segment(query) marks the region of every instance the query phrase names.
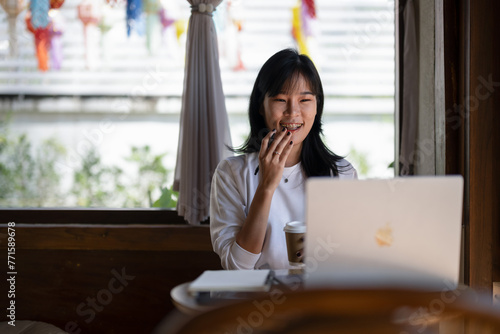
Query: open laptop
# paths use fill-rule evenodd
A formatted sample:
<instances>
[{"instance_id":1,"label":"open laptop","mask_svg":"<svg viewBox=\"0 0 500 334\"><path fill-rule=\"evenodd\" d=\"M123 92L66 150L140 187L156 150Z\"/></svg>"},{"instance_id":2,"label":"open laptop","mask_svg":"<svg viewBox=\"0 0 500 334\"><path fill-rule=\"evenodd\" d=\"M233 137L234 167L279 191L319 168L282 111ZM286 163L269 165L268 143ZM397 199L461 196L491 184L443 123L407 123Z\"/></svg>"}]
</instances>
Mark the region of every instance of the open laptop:
<instances>
[{"instance_id":1,"label":"open laptop","mask_svg":"<svg viewBox=\"0 0 500 334\"><path fill-rule=\"evenodd\" d=\"M306 187L306 218L307 230L305 244L305 288L325 287L346 288L401 288L420 289L432 291L456 289L459 277L462 222L463 182L462 176L442 176L438 177L409 177L389 179L357 180L341 180L329 178L309 178Z\"/></svg>"}]
</instances>

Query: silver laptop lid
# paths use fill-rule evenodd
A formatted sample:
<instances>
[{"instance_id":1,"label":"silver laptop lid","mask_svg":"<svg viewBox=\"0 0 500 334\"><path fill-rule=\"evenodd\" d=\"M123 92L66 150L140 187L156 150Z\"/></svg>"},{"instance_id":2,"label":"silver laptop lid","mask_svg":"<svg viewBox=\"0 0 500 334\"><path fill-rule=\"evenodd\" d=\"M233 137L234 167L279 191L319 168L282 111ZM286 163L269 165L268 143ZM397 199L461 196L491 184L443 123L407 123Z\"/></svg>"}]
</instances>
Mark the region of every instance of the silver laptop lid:
<instances>
[{"instance_id":1,"label":"silver laptop lid","mask_svg":"<svg viewBox=\"0 0 500 334\"><path fill-rule=\"evenodd\" d=\"M462 176L445 176L441 177L411 177L382 180L341 180L329 178L309 178L306 187L306 217L307 231L305 243L305 283L307 288L322 286L339 287L395 287L434 290L453 289L457 287L459 275L462 221L463 181Z\"/></svg>"}]
</instances>

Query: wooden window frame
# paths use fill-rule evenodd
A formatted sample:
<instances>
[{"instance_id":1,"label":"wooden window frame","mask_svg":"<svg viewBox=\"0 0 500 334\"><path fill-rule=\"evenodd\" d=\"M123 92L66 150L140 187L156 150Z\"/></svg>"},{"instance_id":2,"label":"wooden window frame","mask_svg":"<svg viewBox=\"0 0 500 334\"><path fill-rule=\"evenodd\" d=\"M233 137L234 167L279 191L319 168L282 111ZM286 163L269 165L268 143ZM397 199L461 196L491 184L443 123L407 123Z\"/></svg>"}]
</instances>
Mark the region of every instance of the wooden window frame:
<instances>
[{"instance_id":1,"label":"wooden window frame","mask_svg":"<svg viewBox=\"0 0 500 334\"><path fill-rule=\"evenodd\" d=\"M187 224L183 217L179 216L176 210L170 209L108 209L110 208L103 209L61 208L2 208L0 211L0 224L5 224L9 222L14 222L17 224L48 224L63 225L70 224L111 225L130 224L153 225L163 224L174 225L182 225ZM201 224L209 224L207 220Z\"/></svg>"}]
</instances>

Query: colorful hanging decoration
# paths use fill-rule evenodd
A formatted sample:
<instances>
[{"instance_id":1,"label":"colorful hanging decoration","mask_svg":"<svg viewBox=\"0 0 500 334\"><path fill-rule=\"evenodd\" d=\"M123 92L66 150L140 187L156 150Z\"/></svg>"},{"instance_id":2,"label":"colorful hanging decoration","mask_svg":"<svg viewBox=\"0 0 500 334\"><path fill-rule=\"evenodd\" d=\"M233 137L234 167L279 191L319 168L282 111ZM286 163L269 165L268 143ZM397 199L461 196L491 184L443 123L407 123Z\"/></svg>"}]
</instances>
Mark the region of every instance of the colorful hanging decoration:
<instances>
[{"instance_id":1,"label":"colorful hanging decoration","mask_svg":"<svg viewBox=\"0 0 500 334\"><path fill-rule=\"evenodd\" d=\"M111 30L113 24L111 18L112 14L111 13L111 5L104 5L102 9L102 14L101 12L100 18L97 24L98 27L101 32L102 35L104 35Z\"/></svg>"},{"instance_id":2,"label":"colorful hanging decoration","mask_svg":"<svg viewBox=\"0 0 500 334\"><path fill-rule=\"evenodd\" d=\"M143 30L141 26L142 0L127 0L126 14L127 36L130 36L132 31L136 31L139 35L143 35Z\"/></svg>"},{"instance_id":3,"label":"colorful hanging decoration","mask_svg":"<svg viewBox=\"0 0 500 334\"><path fill-rule=\"evenodd\" d=\"M160 8L159 14L160 16L160 20L162 27L162 33L169 27L173 24L175 23L175 19L171 18L168 14L167 10L164 9L166 8Z\"/></svg>"},{"instance_id":4,"label":"colorful hanging decoration","mask_svg":"<svg viewBox=\"0 0 500 334\"><path fill-rule=\"evenodd\" d=\"M182 19L180 19L175 21L176 35L178 42L180 43L181 36L187 31L187 21Z\"/></svg>"},{"instance_id":5,"label":"colorful hanging decoration","mask_svg":"<svg viewBox=\"0 0 500 334\"><path fill-rule=\"evenodd\" d=\"M161 32L159 37L159 41L158 45L162 45L165 47L161 48L166 51L165 55L170 59L174 60L179 60L182 52L182 47L177 38L176 19L179 16L178 9L174 3L163 1L161 5L159 12L159 19L161 26Z\"/></svg>"},{"instance_id":6,"label":"colorful hanging decoration","mask_svg":"<svg viewBox=\"0 0 500 334\"><path fill-rule=\"evenodd\" d=\"M65 0L50 0L50 8L53 9L58 9L63 5L64 1Z\"/></svg>"},{"instance_id":7,"label":"colorful hanging decoration","mask_svg":"<svg viewBox=\"0 0 500 334\"><path fill-rule=\"evenodd\" d=\"M98 15L98 11L94 3L90 0L83 0L78 6L78 16L83 24L84 39L85 51L85 55L86 67L90 69L89 48L88 33L88 29L90 25L95 25L99 22L100 16Z\"/></svg>"},{"instance_id":8,"label":"colorful hanging decoration","mask_svg":"<svg viewBox=\"0 0 500 334\"><path fill-rule=\"evenodd\" d=\"M224 0L225 5L219 5L215 14L214 15L214 20L217 30L217 34L219 41L219 48L220 56L233 71L241 71L246 69L242 57L242 48L241 33L243 29L244 17L240 0Z\"/></svg>"},{"instance_id":9,"label":"colorful hanging decoration","mask_svg":"<svg viewBox=\"0 0 500 334\"><path fill-rule=\"evenodd\" d=\"M116 7L116 6L120 5L126 1L122 0L106 0L106 3L112 7Z\"/></svg>"},{"instance_id":10,"label":"colorful hanging decoration","mask_svg":"<svg viewBox=\"0 0 500 334\"><path fill-rule=\"evenodd\" d=\"M316 13L315 5L314 0L299 0L296 6L292 7L292 35L296 42L298 46L299 52L303 54L310 55L310 49L308 43L315 35Z\"/></svg>"},{"instance_id":11,"label":"colorful hanging decoration","mask_svg":"<svg viewBox=\"0 0 500 334\"><path fill-rule=\"evenodd\" d=\"M35 38L35 49L37 57L39 70L44 71L48 70L48 48L47 41L51 36L44 36L44 31L48 31L45 29L35 29L32 23L32 17L31 12L32 11L28 10L25 18L26 26L27 30L33 33Z\"/></svg>"},{"instance_id":12,"label":"colorful hanging decoration","mask_svg":"<svg viewBox=\"0 0 500 334\"><path fill-rule=\"evenodd\" d=\"M62 40L63 30L63 19L57 10L49 10L49 16L51 19L50 30L50 64L52 69L59 70L61 69L63 57L63 44Z\"/></svg>"},{"instance_id":13,"label":"colorful hanging decoration","mask_svg":"<svg viewBox=\"0 0 500 334\"><path fill-rule=\"evenodd\" d=\"M147 48L150 54L154 53L153 52L153 46L154 32L158 29L155 29L159 26L160 17L159 13L161 8L159 0L144 0L144 10L146 14L146 42Z\"/></svg>"},{"instance_id":14,"label":"colorful hanging decoration","mask_svg":"<svg viewBox=\"0 0 500 334\"><path fill-rule=\"evenodd\" d=\"M316 20L316 10L314 0L302 0L302 11L301 9L302 18L301 16L304 33L307 37L312 36L314 35L313 20Z\"/></svg>"},{"instance_id":15,"label":"colorful hanging decoration","mask_svg":"<svg viewBox=\"0 0 500 334\"><path fill-rule=\"evenodd\" d=\"M233 67L233 71L241 71L246 69L243 62L242 58L241 43L241 32L243 29L243 21L241 17L241 13L239 4L229 0L228 5L228 10L232 24L235 29L236 57L236 63Z\"/></svg>"},{"instance_id":16,"label":"colorful hanging decoration","mask_svg":"<svg viewBox=\"0 0 500 334\"><path fill-rule=\"evenodd\" d=\"M26 7L25 0L0 0L0 4L7 14L8 18L9 43L9 53L10 57L14 58L17 56L18 48L16 29L16 25L17 17Z\"/></svg>"},{"instance_id":17,"label":"colorful hanging decoration","mask_svg":"<svg viewBox=\"0 0 500 334\"><path fill-rule=\"evenodd\" d=\"M78 16L84 25L85 26L92 24L97 24L98 20L99 22L99 17L94 7L92 2L87 0L82 1L78 6Z\"/></svg>"},{"instance_id":18,"label":"colorful hanging decoration","mask_svg":"<svg viewBox=\"0 0 500 334\"><path fill-rule=\"evenodd\" d=\"M35 30L39 28L46 28L49 24L50 19L48 14L50 7L50 0L31 0L30 6L31 16L31 23Z\"/></svg>"},{"instance_id":19,"label":"colorful hanging decoration","mask_svg":"<svg viewBox=\"0 0 500 334\"><path fill-rule=\"evenodd\" d=\"M101 13L99 21L97 26L100 31L100 40L99 45L101 57L101 60L107 61L111 60L110 52L109 51L113 43L108 39L112 38L107 34L112 28L114 24L113 13L113 5L108 3L101 6Z\"/></svg>"},{"instance_id":20,"label":"colorful hanging decoration","mask_svg":"<svg viewBox=\"0 0 500 334\"><path fill-rule=\"evenodd\" d=\"M62 42L61 38L62 32L60 20L54 20L57 15L58 10L50 8L60 8L65 0L31 0L29 9L26 14L25 20L27 30L34 33L35 47L39 70L46 71L49 69L49 55L52 68L56 69L60 69L62 61Z\"/></svg>"},{"instance_id":21,"label":"colorful hanging decoration","mask_svg":"<svg viewBox=\"0 0 500 334\"><path fill-rule=\"evenodd\" d=\"M50 29L50 17L49 19L50 0L31 0L30 5L30 9L27 13L27 28L34 33L35 41L35 47L39 70L43 71L47 71L49 68Z\"/></svg>"},{"instance_id":22,"label":"colorful hanging decoration","mask_svg":"<svg viewBox=\"0 0 500 334\"><path fill-rule=\"evenodd\" d=\"M161 6L159 0L143 0L144 4L144 12L147 14L158 15Z\"/></svg>"},{"instance_id":23,"label":"colorful hanging decoration","mask_svg":"<svg viewBox=\"0 0 500 334\"><path fill-rule=\"evenodd\" d=\"M32 33L34 34L35 32L35 30L32 24L31 23L31 12L28 10L25 16L26 29Z\"/></svg>"},{"instance_id":24,"label":"colorful hanging decoration","mask_svg":"<svg viewBox=\"0 0 500 334\"><path fill-rule=\"evenodd\" d=\"M35 37L35 42L36 52L38 60L38 66L39 70L43 71L47 71L49 68L49 59L50 37L50 32L48 28L37 28L34 33Z\"/></svg>"}]
</instances>

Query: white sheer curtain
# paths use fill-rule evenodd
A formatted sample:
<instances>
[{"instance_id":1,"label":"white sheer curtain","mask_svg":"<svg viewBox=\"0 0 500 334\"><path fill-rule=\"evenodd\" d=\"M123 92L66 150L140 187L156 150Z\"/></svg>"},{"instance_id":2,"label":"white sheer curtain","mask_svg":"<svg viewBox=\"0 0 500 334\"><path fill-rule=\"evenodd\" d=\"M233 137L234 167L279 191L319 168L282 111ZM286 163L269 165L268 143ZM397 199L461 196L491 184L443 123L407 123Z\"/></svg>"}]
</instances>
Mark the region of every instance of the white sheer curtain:
<instances>
[{"instance_id":1,"label":"white sheer curtain","mask_svg":"<svg viewBox=\"0 0 500 334\"><path fill-rule=\"evenodd\" d=\"M177 207L178 213L190 224L198 224L208 218L211 177L219 161L231 154L225 145L231 146L230 134L224 96L220 74L217 38L212 13L223 0L188 0L193 11L189 20L186 53L186 63L180 125L179 139L174 184L174 189L180 192Z\"/></svg>"}]
</instances>

